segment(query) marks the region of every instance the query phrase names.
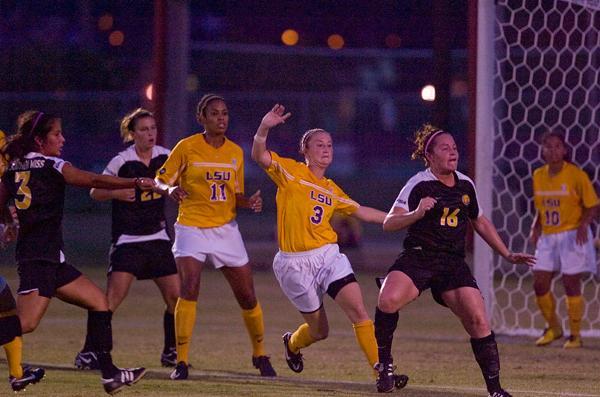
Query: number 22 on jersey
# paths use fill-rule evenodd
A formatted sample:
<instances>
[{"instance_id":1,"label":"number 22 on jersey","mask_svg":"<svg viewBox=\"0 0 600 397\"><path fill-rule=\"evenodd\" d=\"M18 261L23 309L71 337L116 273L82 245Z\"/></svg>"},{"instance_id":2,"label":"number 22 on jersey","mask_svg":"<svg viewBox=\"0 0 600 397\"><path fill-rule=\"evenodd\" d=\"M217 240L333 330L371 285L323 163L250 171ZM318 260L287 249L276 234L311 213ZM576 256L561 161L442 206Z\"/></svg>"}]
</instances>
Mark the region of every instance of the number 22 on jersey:
<instances>
[{"instance_id":1,"label":"number 22 on jersey","mask_svg":"<svg viewBox=\"0 0 600 397\"><path fill-rule=\"evenodd\" d=\"M30 178L30 171L24 171L20 172L15 172L15 183L19 186L16 194L23 197L15 199L15 206L19 209L24 210L28 208L31 204L32 194L31 196L31 191L28 185Z\"/></svg>"}]
</instances>

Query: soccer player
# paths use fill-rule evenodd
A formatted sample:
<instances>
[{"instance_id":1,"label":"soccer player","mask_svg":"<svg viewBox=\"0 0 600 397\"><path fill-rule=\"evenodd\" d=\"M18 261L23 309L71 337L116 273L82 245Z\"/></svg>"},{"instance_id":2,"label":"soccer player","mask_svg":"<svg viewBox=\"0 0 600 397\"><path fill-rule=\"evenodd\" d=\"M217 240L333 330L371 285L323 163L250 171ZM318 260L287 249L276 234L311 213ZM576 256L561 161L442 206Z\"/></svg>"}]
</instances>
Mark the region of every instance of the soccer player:
<instances>
[{"instance_id":1,"label":"soccer player","mask_svg":"<svg viewBox=\"0 0 600 397\"><path fill-rule=\"evenodd\" d=\"M224 98L213 94L208 94L202 97L197 107L197 120L206 130L181 140L175 147L158 173L156 179L158 185L179 203L179 212L175 228L175 239L173 250L181 282L181 293L175 308L175 322L177 346L177 366L170 376L174 381L188 378L189 349L196 316L196 309L202 268L208 263L221 270L230 285L238 303L242 309L242 316L253 347L252 365L260 371L261 376L277 376L265 351L263 312L255 294L252 274L247 253L235 219L237 208L247 208L259 213L263 209L259 190L250 197L244 197L244 161L242 149L225 136L228 127L229 113Z\"/></svg>"},{"instance_id":2,"label":"soccer player","mask_svg":"<svg viewBox=\"0 0 600 397\"><path fill-rule=\"evenodd\" d=\"M102 383L105 391L111 395L139 381L145 373L145 368L120 369L113 364L110 351L112 347L111 315L106 297L97 286L74 267L68 264L63 253L62 222L65 188L67 184L83 187L110 188L129 188L136 187L148 191L155 187L151 178L121 178L105 175L99 175L80 170L58 157L61 153L65 140L62 134L61 120L55 116L36 111L25 115L16 133L2 151L8 163L0 185L0 208L4 209L9 199L14 199L19 223L19 233L17 238L16 259L20 282L17 299L17 311L22 332L29 333L36 329L50 302L51 298L55 296L64 301L88 309L88 330L93 350L97 352L102 376Z\"/></svg>"},{"instance_id":3,"label":"soccer player","mask_svg":"<svg viewBox=\"0 0 600 397\"><path fill-rule=\"evenodd\" d=\"M275 152L267 150L266 141L270 129L285 122L290 116L282 105L276 104L263 118L254 138L252 150L252 157L276 184L277 223L279 251L274 258L273 270L283 291L305 320L294 332L288 332L283 335L285 357L288 365L293 372L303 371L303 357L299 350L328 337L329 327L322 297L327 293L342 309L352 324L357 341L365 355L371 369L378 361L374 327L364 306L361 290L347 257L338 251L337 236L329 222L335 211L358 218L363 221L382 224L386 214L376 209L360 205L351 199L331 180L324 176L333 159L333 147L331 135L323 129L312 129L305 132L300 141L300 152L304 155L305 163L281 157ZM405 386L406 378L399 387Z\"/></svg>"},{"instance_id":4,"label":"soccer player","mask_svg":"<svg viewBox=\"0 0 600 397\"><path fill-rule=\"evenodd\" d=\"M163 366L174 367L176 363L174 316L175 305L179 294L179 279L171 248L171 242L166 227L163 195L152 191L140 192L133 188L112 190L108 189L93 188L90 192L91 197L98 201L112 200L112 243L109 255L108 279L106 292L110 311L114 313L126 296L134 278L141 280L152 279L160 290L166 305L166 310L163 316L164 344L160 360ZM138 108L125 116L121 121L120 130L124 143L133 143L109 162L103 174L128 178L143 177L153 178L168 156L170 150L156 145L157 131L154 115L146 109ZM91 350L89 336L87 334L85 346L75 359L75 365L81 369L98 369L96 354Z\"/></svg>"},{"instance_id":5,"label":"soccer player","mask_svg":"<svg viewBox=\"0 0 600 397\"><path fill-rule=\"evenodd\" d=\"M469 222L482 238L501 256L511 263L532 265L535 259L532 255L510 252L502 241L493 225L482 213L473 182L457 170L459 156L455 142L451 134L426 123L415 135L416 149L411 157L424 159L427 169L410 178L400 192L383 225L385 231L408 229L404 242L404 250L389 270L379 294L375 318L375 331L379 348L379 357L377 386L378 392L390 392L393 388L393 359L391 354L392 340L399 316L398 311L415 299L426 289L431 288L434 299L440 304L448 307L459 318L470 337L474 354L484 376L489 395L493 397L506 397L511 395L501 388L499 377L500 366L497 345L486 316L482 296L468 266L465 262L465 236Z\"/></svg>"},{"instance_id":6,"label":"soccer player","mask_svg":"<svg viewBox=\"0 0 600 397\"><path fill-rule=\"evenodd\" d=\"M557 132L549 131L542 136L542 156L546 164L533 172L533 189L536 214L531 228L530 241L536 248L537 262L533 269L536 300L542 314L548 325L539 339L535 342L537 346L545 346L562 337L563 331L555 312L555 300L550 289L552 279L555 273L560 271L565 291L570 330L570 335L563 345L564 348L577 348L582 346L580 329L584 306L581 290L581 273L591 270L595 263L595 254L590 227L590 223L596 214L600 201L588 176L585 172L567 160L567 147L563 135Z\"/></svg>"},{"instance_id":7,"label":"soccer player","mask_svg":"<svg viewBox=\"0 0 600 397\"><path fill-rule=\"evenodd\" d=\"M21 362L22 356L22 332L19 318L16 313L16 303L9 287L4 278L0 275L0 345L2 345L5 351L9 368L9 383L13 391L17 392L25 389L28 385L37 383L44 377L45 373L44 369L27 366L23 367Z\"/></svg>"}]
</instances>

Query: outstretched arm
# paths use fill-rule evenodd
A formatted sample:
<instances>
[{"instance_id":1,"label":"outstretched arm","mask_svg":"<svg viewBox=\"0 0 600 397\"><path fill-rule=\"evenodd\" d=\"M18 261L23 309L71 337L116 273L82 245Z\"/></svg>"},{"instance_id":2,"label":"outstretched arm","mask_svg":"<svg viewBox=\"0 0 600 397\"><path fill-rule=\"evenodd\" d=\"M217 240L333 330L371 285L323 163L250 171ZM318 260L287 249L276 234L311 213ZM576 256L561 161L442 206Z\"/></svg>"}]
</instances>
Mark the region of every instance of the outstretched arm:
<instances>
[{"instance_id":1,"label":"outstretched arm","mask_svg":"<svg viewBox=\"0 0 600 397\"><path fill-rule=\"evenodd\" d=\"M371 207L361 206L351 215L360 220L365 222L382 224L386 216L386 213L377 209Z\"/></svg>"},{"instance_id":2,"label":"outstretched arm","mask_svg":"<svg viewBox=\"0 0 600 397\"><path fill-rule=\"evenodd\" d=\"M510 252L500 237L495 227L483 214L471 222L475 230L486 242L492 249L508 261L517 264L525 264L532 266L535 262L536 257L525 253L516 253Z\"/></svg>"},{"instance_id":3,"label":"outstretched arm","mask_svg":"<svg viewBox=\"0 0 600 397\"><path fill-rule=\"evenodd\" d=\"M90 191L90 195L94 200L101 201L105 201L114 199L129 202L135 202L135 188L121 189L110 189L92 188Z\"/></svg>"},{"instance_id":4,"label":"outstretched arm","mask_svg":"<svg viewBox=\"0 0 600 397\"><path fill-rule=\"evenodd\" d=\"M251 155L252 159L264 168L268 168L271 164L271 155L267 149L266 142L269 130L274 127L285 122L291 115L291 113L285 113L285 107L277 103L263 118L254 137Z\"/></svg>"},{"instance_id":5,"label":"outstretched arm","mask_svg":"<svg viewBox=\"0 0 600 397\"><path fill-rule=\"evenodd\" d=\"M155 186L154 181L150 178L123 178L107 175L101 175L81 170L68 163L66 163L61 170L67 184L75 186L92 188L113 189L121 189L138 187L142 190L152 190Z\"/></svg>"}]
</instances>

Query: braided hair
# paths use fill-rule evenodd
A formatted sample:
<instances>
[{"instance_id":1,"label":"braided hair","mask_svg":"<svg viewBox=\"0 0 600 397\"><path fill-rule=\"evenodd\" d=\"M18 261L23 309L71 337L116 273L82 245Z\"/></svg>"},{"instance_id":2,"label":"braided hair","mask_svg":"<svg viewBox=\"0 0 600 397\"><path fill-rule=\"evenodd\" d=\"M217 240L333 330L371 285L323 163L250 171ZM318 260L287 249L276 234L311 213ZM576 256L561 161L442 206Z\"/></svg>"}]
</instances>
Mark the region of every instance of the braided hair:
<instances>
[{"instance_id":1,"label":"braided hair","mask_svg":"<svg viewBox=\"0 0 600 397\"><path fill-rule=\"evenodd\" d=\"M206 109L209 103L215 100L220 100L224 102L225 102L224 98L218 95L213 93L208 93L210 94L205 94L200 100L197 106L197 116L201 115L206 116Z\"/></svg>"},{"instance_id":2,"label":"braided hair","mask_svg":"<svg viewBox=\"0 0 600 397\"><path fill-rule=\"evenodd\" d=\"M442 129L427 123L422 126L415 134L414 141L413 141L416 147L411 156L413 160L419 159L423 159L426 166L429 166L429 162L425 154L433 152L433 142L437 136L443 133L449 133Z\"/></svg>"}]
</instances>

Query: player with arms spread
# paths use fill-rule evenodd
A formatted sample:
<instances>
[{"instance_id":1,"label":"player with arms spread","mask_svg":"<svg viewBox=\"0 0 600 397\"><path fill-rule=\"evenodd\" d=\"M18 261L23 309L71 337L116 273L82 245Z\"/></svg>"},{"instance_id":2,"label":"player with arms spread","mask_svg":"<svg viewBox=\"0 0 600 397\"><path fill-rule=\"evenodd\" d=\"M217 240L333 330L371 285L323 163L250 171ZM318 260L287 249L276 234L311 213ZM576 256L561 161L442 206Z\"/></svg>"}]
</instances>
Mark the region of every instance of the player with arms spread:
<instances>
[{"instance_id":1,"label":"player with arms spread","mask_svg":"<svg viewBox=\"0 0 600 397\"><path fill-rule=\"evenodd\" d=\"M418 131L415 138L416 149L412 159L423 158L428 168L411 177L402 190L382 225L385 231L408 229L404 242L404 251L390 268L380 291L375 319L375 329L379 350L379 356L377 388L379 392L390 392L393 388L393 361L391 353L393 335L399 316L398 311L415 299L426 289L431 288L434 299L439 303L450 308L461 321L471 340L472 349L484 376L489 395L493 397L507 397L511 395L501 388L499 377L500 366L497 345L486 315L482 296L468 266L465 262L465 242L468 223L499 254L511 263L532 265L536 258L523 253L511 253L502 241L492 223L482 214L473 182L469 178L457 171L458 153L454 139L450 133L427 124Z\"/></svg>"},{"instance_id":2,"label":"player with arms spread","mask_svg":"<svg viewBox=\"0 0 600 397\"><path fill-rule=\"evenodd\" d=\"M337 236L330 223L334 211L353 216L362 221L382 224L386 214L376 209L360 205L348 197L346 193L330 179L324 176L333 159L333 145L331 135L323 129L312 129L305 132L300 141L300 152L305 156L305 162L299 162L292 159L280 157L277 153L267 150L266 141L270 129L285 122L290 116L282 105L277 104L263 118L254 138L252 157L265 171L277 186L276 204L279 251L274 258L273 270L283 291L305 320L294 333L289 332L283 335L285 357L289 367L296 372L303 371L303 357L299 350L328 337L329 327L322 296L327 293L342 309L352 324L357 341L372 369L377 361L377 346L374 334L374 326L365 309L361 290L347 257L338 251ZM403 387L408 379L404 376L397 376L394 380L398 387Z\"/></svg>"},{"instance_id":3,"label":"player with arms spread","mask_svg":"<svg viewBox=\"0 0 600 397\"><path fill-rule=\"evenodd\" d=\"M98 352L103 388L111 395L139 381L145 373L145 368L120 369L113 364L110 352L112 348L111 314L105 294L97 286L74 267L66 263L63 251L62 224L65 190L67 184L81 187L116 188L138 188L149 191L155 187L151 178L121 178L81 171L59 157L65 140L62 134L61 120L54 116L36 111L26 114L16 133L2 151L8 163L0 185L0 208L5 209L9 199L14 199L19 225L16 249L16 261L20 281L17 300L17 312L23 333L29 333L36 329L48 307L51 298L55 296L64 301L88 309L88 330L94 351Z\"/></svg>"}]
</instances>

